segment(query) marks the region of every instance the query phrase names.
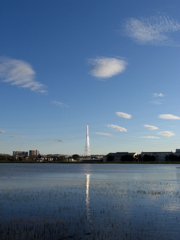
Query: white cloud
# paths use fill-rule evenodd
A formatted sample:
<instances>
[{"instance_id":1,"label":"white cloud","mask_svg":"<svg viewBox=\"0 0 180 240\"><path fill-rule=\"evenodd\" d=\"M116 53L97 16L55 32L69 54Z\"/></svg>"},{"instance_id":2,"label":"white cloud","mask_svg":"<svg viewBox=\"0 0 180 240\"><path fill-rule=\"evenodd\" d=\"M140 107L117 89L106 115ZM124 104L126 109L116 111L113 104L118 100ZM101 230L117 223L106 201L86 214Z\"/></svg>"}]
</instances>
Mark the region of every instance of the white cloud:
<instances>
[{"instance_id":1,"label":"white cloud","mask_svg":"<svg viewBox=\"0 0 180 240\"><path fill-rule=\"evenodd\" d=\"M1 130L0 129L0 133L5 133L7 131Z\"/></svg>"},{"instance_id":2,"label":"white cloud","mask_svg":"<svg viewBox=\"0 0 180 240\"><path fill-rule=\"evenodd\" d=\"M166 119L179 120L180 118L180 117L170 114L162 114L158 116L158 117L162 119Z\"/></svg>"},{"instance_id":3,"label":"white cloud","mask_svg":"<svg viewBox=\"0 0 180 240\"><path fill-rule=\"evenodd\" d=\"M164 136L171 137L175 135L172 131L161 131L163 132L159 132L158 134Z\"/></svg>"},{"instance_id":4,"label":"white cloud","mask_svg":"<svg viewBox=\"0 0 180 240\"><path fill-rule=\"evenodd\" d=\"M152 139L159 139L159 137L153 136L142 136L144 137L139 137L139 138Z\"/></svg>"},{"instance_id":5,"label":"white cloud","mask_svg":"<svg viewBox=\"0 0 180 240\"><path fill-rule=\"evenodd\" d=\"M62 107L69 107L67 105L61 102L55 101L51 102L56 105L58 105Z\"/></svg>"},{"instance_id":6,"label":"white cloud","mask_svg":"<svg viewBox=\"0 0 180 240\"><path fill-rule=\"evenodd\" d=\"M28 88L33 91L43 93L47 92L44 88L46 87L42 84L34 80L35 76L35 72L32 68L30 64L26 63L25 61L7 58L0 58L0 77L3 79L2 82L8 82L12 85L16 85L23 88Z\"/></svg>"},{"instance_id":7,"label":"white cloud","mask_svg":"<svg viewBox=\"0 0 180 240\"><path fill-rule=\"evenodd\" d=\"M101 57L103 58L92 59L89 61L90 63L93 67L90 73L92 75L98 78L109 78L114 76L124 71L126 67L127 63L125 60L123 60L115 58L111 58Z\"/></svg>"},{"instance_id":8,"label":"white cloud","mask_svg":"<svg viewBox=\"0 0 180 240\"><path fill-rule=\"evenodd\" d=\"M126 132L128 130L124 128L116 125L109 125L106 127L112 128L121 132Z\"/></svg>"},{"instance_id":9,"label":"white cloud","mask_svg":"<svg viewBox=\"0 0 180 240\"><path fill-rule=\"evenodd\" d=\"M161 15L160 14L156 16L152 16L149 18L143 18L139 19L131 18L126 21L124 26L125 28L126 35L130 37L137 42L141 44L145 44L147 43L157 45L161 44L166 45L175 45L173 41L169 38L168 33L175 32L180 30L180 23L175 20L171 19L167 16L165 14Z\"/></svg>"},{"instance_id":10,"label":"white cloud","mask_svg":"<svg viewBox=\"0 0 180 240\"><path fill-rule=\"evenodd\" d=\"M154 130L158 129L158 127L150 125L145 124L144 127L145 127L150 130Z\"/></svg>"},{"instance_id":11,"label":"white cloud","mask_svg":"<svg viewBox=\"0 0 180 240\"><path fill-rule=\"evenodd\" d=\"M96 134L108 136L111 136L111 134L99 132L96 132Z\"/></svg>"},{"instance_id":12,"label":"white cloud","mask_svg":"<svg viewBox=\"0 0 180 240\"><path fill-rule=\"evenodd\" d=\"M160 93L154 93L153 96L156 97L164 97L164 94Z\"/></svg>"},{"instance_id":13,"label":"white cloud","mask_svg":"<svg viewBox=\"0 0 180 240\"><path fill-rule=\"evenodd\" d=\"M132 118L132 116L126 113L120 112L116 112L116 115L120 117L128 119Z\"/></svg>"},{"instance_id":14,"label":"white cloud","mask_svg":"<svg viewBox=\"0 0 180 240\"><path fill-rule=\"evenodd\" d=\"M27 137L22 136L11 136L9 137L16 138L20 138L23 139Z\"/></svg>"}]
</instances>

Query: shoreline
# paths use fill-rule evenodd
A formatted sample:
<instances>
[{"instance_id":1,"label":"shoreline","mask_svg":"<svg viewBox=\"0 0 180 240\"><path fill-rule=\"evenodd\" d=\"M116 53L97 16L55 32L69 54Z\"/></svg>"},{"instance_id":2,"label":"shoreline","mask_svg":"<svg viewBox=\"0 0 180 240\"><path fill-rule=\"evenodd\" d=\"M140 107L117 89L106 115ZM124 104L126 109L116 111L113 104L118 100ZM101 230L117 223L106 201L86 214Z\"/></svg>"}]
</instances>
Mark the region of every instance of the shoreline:
<instances>
[{"instance_id":1,"label":"shoreline","mask_svg":"<svg viewBox=\"0 0 180 240\"><path fill-rule=\"evenodd\" d=\"M180 164L180 161L176 162L97 162L91 161L75 162L63 161L65 162L59 161L50 162L46 161L42 162L32 161L0 161L0 163L24 163L41 164L58 164L56 163L61 164L88 164L86 163L91 164Z\"/></svg>"}]
</instances>

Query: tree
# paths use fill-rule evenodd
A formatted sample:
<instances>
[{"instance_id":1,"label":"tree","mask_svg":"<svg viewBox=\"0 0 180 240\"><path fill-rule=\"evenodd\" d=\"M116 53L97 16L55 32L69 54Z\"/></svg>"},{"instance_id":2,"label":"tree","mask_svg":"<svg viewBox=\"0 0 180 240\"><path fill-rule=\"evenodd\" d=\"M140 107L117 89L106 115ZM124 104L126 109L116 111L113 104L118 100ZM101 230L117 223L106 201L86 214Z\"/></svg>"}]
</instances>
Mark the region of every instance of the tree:
<instances>
[{"instance_id":1,"label":"tree","mask_svg":"<svg viewBox=\"0 0 180 240\"><path fill-rule=\"evenodd\" d=\"M57 161L60 161L65 162L66 161L66 157L65 156L61 156L57 158Z\"/></svg>"},{"instance_id":2,"label":"tree","mask_svg":"<svg viewBox=\"0 0 180 240\"><path fill-rule=\"evenodd\" d=\"M0 160L1 162L6 161L14 161L14 157L10 155L6 154L0 154Z\"/></svg>"},{"instance_id":3,"label":"tree","mask_svg":"<svg viewBox=\"0 0 180 240\"><path fill-rule=\"evenodd\" d=\"M112 162L114 161L114 156L110 155L107 156L107 161Z\"/></svg>"},{"instance_id":4,"label":"tree","mask_svg":"<svg viewBox=\"0 0 180 240\"><path fill-rule=\"evenodd\" d=\"M121 161L124 162L133 162L134 160L134 159L133 155L125 154L127 155L124 155L121 157Z\"/></svg>"},{"instance_id":5,"label":"tree","mask_svg":"<svg viewBox=\"0 0 180 240\"><path fill-rule=\"evenodd\" d=\"M165 159L167 160L165 161L175 162L180 161L180 156L175 155L173 154L168 154L170 155L166 155Z\"/></svg>"},{"instance_id":6,"label":"tree","mask_svg":"<svg viewBox=\"0 0 180 240\"><path fill-rule=\"evenodd\" d=\"M33 162L37 159L36 158L32 156L29 156L28 159L28 161Z\"/></svg>"},{"instance_id":7,"label":"tree","mask_svg":"<svg viewBox=\"0 0 180 240\"><path fill-rule=\"evenodd\" d=\"M17 159L18 161L22 161L23 159L23 157L18 157Z\"/></svg>"},{"instance_id":8,"label":"tree","mask_svg":"<svg viewBox=\"0 0 180 240\"><path fill-rule=\"evenodd\" d=\"M79 159L80 161L80 156L77 154L76 154L72 155L72 157L73 159L78 161Z\"/></svg>"},{"instance_id":9,"label":"tree","mask_svg":"<svg viewBox=\"0 0 180 240\"><path fill-rule=\"evenodd\" d=\"M154 162L156 159L157 158L153 155L151 155L145 154L143 157L143 162Z\"/></svg>"}]
</instances>

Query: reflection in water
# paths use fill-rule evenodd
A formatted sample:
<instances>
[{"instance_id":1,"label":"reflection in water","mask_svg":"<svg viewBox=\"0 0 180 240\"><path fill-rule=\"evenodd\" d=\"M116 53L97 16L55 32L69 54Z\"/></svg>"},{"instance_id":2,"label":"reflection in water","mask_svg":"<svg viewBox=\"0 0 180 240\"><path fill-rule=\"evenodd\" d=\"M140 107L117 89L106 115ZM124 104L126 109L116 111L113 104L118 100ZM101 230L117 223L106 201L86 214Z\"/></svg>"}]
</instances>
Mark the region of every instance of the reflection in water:
<instances>
[{"instance_id":1,"label":"reflection in water","mask_svg":"<svg viewBox=\"0 0 180 240\"><path fill-rule=\"evenodd\" d=\"M90 209L89 205L90 201L89 194L90 178L90 174L86 174L86 208L87 220L91 221L90 220Z\"/></svg>"}]
</instances>

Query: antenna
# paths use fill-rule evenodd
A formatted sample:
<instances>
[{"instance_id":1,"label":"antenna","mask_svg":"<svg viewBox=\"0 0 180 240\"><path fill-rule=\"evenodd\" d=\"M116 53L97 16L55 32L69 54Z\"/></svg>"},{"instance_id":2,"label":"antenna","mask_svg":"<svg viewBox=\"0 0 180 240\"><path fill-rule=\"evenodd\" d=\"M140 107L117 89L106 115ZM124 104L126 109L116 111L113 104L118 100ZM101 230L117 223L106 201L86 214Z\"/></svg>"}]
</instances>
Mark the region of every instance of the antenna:
<instances>
[{"instance_id":1,"label":"antenna","mask_svg":"<svg viewBox=\"0 0 180 240\"><path fill-rule=\"evenodd\" d=\"M86 139L85 152L85 156L88 156L89 158L90 154L90 147L89 134L89 128L87 124L86 129Z\"/></svg>"}]
</instances>

